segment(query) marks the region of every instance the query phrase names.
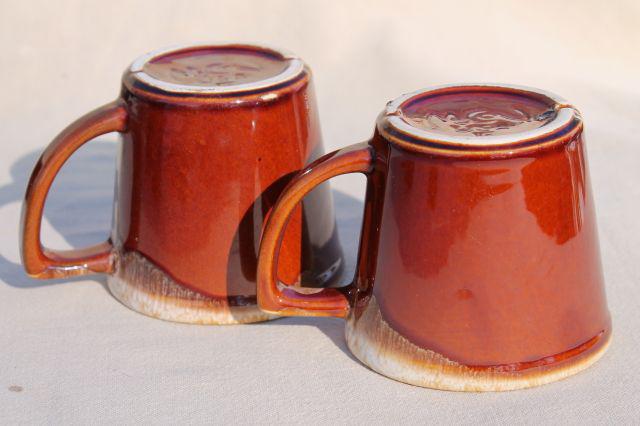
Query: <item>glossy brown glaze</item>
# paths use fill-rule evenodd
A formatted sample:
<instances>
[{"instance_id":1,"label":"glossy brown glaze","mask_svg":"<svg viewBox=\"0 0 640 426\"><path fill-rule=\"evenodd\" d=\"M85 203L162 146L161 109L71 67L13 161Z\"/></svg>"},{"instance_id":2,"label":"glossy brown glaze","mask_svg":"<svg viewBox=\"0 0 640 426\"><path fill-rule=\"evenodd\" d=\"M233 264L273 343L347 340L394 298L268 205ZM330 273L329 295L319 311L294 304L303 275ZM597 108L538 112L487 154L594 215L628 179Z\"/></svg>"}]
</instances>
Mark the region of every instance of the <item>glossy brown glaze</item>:
<instances>
[{"instance_id":1,"label":"glossy brown glaze","mask_svg":"<svg viewBox=\"0 0 640 426\"><path fill-rule=\"evenodd\" d=\"M294 172L322 154L322 143L310 72L299 59L268 49L240 45L193 47L160 53L139 60L124 74L121 100L85 117L65 131L47 150L34 174L27 194L23 257L27 273L42 278L93 272L109 272L109 288L116 297L134 309L159 318L188 322L207 323L250 322L270 318L256 308L256 274L259 234L264 220L279 194ZM55 253L47 258L39 251L39 220L48 188L59 167L76 148L93 137L109 131L121 131L123 140L118 161L113 231L109 242L98 248L100 265L85 262L92 254L74 253L80 260L60 261ZM279 271L280 278L291 285L297 283L302 273L319 286L330 284L343 264L334 222L332 201L328 187L324 186L310 195L293 214L285 235ZM176 59L191 66L202 58L230 63L238 62L238 56L259 70L259 79L235 77L236 81L226 81L222 92L215 83L206 87L201 77L194 85L172 79L162 80L163 73L145 74L145 64ZM277 67L263 67L265 61L277 63Z\"/></svg>"},{"instance_id":2,"label":"glossy brown glaze","mask_svg":"<svg viewBox=\"0 0 640 426\"><path fill-rule=\"evenodd\" d=\"M504 390L533 386L560 379L587 367L601 356L610 339L611 325L605 298L593 201L590 188L580 116L563 102L539 92L501 86L453 87L413 94L395 102L379 117L375 134L367 146L357 145L325 156L293 179L274 209L263 234L259 267L258 301L264 310L282 315L334 315L348 318L347 343L356 356L375 370L407 383L453 390ZM353 171L367 173L368 181L358 266L353 284L339 293L328 289L309 297L275 285L272 254L277 250L277 235L293 200L330 176ZM395 126L403 108L434 94L453 92L468 99L468 103L479 101L477 96L507 91L547 103L541 110L557 110L557 118L533 130L517 133L510 140L503 135L440 140L439 132Z\"/></svg>"},{"instance_id":3,"label":"glossy brown glaze","mask_svg":"<svg viewBox=\"0 0 640 426\"><path fill-rule=\"evenodd\" d=\"M48 249L41 244L40 237L43 211L46 197L56 175L70 155L88 141L100 135L115 131L122 132L126 130L127 113L119 102L113 102L91 112L70 125L52 141L42 154L34 168L26 190L21 219L21 254L24 267L28 274L36 278L46 279L98 273L109 273L113 271L113 247L110 241L88 248L64 251Z\"/></svg>"},{"instance_id":4,"label":"glossy brown glaze","mask_svg":"<svg viewBox=\"0 0 640 426\"><path fill-rule=\"evenodd\" d=\"M345 317L349 311L349 303L344 293L349 292L352 286L341 288L325 288L319 291L301 293L297 288L281 285L281 275L277 270L282 252L282 243L286 237L285 228L300 201L319 184L338 175L357 172L368 173L372 166L372 152L366 144L358 144L326 155L303 170L289 183L278 200L277 206L269 217L262 236L260 248L258 271L260 306L263 310L285 315L318 316L332 316ZM302 286L310 286L305 282Z\"/></svg>"},{"instance_id":5,"label":"glossy brown glaze","mask_svg":"<svg viewBox=\"0 0 640 426\"><path fill-rule=\"evenodd\" d=\"M392 328L420 347L428 348L465 365L486 366L533 362L578 346L609 328L609 319L603 291L593 202L586 179L583 141L580 133L567 143L539 154L508 159L459 161L415 155L391 146L387 154L388 169L384 197L385 203L379 235L379 252L373 289L383 316Z\"/></svg>"}]
</instances>

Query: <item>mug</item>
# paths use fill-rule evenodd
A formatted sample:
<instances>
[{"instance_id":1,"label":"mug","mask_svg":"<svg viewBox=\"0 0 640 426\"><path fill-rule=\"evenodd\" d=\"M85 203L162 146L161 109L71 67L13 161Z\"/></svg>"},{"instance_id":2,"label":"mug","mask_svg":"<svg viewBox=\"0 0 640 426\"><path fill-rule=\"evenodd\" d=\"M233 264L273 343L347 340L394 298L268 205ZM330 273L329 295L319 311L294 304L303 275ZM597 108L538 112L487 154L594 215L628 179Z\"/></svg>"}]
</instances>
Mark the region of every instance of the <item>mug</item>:
<instances>
[{"instance_id":1,"label":"mug","mask_svg":"<svg viewBox=\"0 0 640 426\"><path fill-rule=\"evenodd\" d=\"M610 341L611 323L605 299L594 208L583 137L583 123L579 112L564 100L540 90L513 86L472 84L437 87L405 95L389 103L379 118L371 141L332 152L313 163L291 180L273 209L262 235L258 267L258 302L263 311L281 315L333 316L346 318L346 341L354 355L373 370L405 383L446 390L493 391L531 387L567 377L593 364L604 352ZM276 268L284 224L300 199L315 186L334 176L357 172L368 176L364 214L355 278L349 286L305 294L278 283Z\"/></svg>"},{"instance_id":2,"label":"mug","mask_svg":"<svg viewBox=\"0 0 640 426\"><path fill-rule=\"evenodd\" d=\"M64 130L43 153L34 170L26 192L22 222L22 258L27 274L37 278L56 278L97 273L108 274L108 286L113 295L130 308L153 317L180 322L211 324L246 323L274 318L258 309L256 302L256 275L259 235L265 217L292 174L323 153L317 108L310 69L297 57L279 50L242 44L179 46L141 56L124 72L120 98L84 116ZM60 251L43 248L40 241L42 211L49 187L64 162L74 151L95 136L115 131L123 135L118 159L112 234L104 244L71 251ZM342 267L342 254L336 231L330 188L326 186L313 193L293 215L284 237L279 273L290 285L300 281L300 274L318 286L330 285Z\"/></svg>"}]
</instances>

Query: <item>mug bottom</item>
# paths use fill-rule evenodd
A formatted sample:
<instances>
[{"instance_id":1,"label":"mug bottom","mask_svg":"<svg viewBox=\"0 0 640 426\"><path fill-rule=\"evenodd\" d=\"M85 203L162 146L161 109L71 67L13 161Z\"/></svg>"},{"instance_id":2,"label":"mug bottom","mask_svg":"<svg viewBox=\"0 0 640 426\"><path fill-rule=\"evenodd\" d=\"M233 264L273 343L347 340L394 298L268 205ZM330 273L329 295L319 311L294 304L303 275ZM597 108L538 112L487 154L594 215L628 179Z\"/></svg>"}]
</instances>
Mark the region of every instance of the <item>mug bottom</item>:
<instances>
[{"instance_id":1,"label":"mug bottom","mask_svg":"<svg viewBox=\"0 0 640 426\"><path fill-rule=\"evenodd\" d=\"M357 320L352 316L347 320L346 339L350 351L364 364L379 373L395 380L418 386L442 390L459 391L506 391L534 387L563 379L584 370L600 359L610 344L611 332L607 331L590 340L588 346L574 355L569 355L558 363L516 371L502 371L474 368L453 361L436 352L418 347L390 327L383 318L373 295L366 309Z\"/></svg>"},{"instance_id":2,"label":"mug bottom","mask_svg":"<svg viewBox=\"0 0 640 426\"><path fill-rule=\"evenodd\" d=\"M115 274L108 276L107 284L112 295L122 303L133 310L151 317L175 322L210 325L226 325L258 322L276 319L275 315L268 314L260 310L256 304L231 305L227 299L209 297L178 284L160 269L142 255L135 252L128 252L118 256Z\"/></svg>"}]
</instances>

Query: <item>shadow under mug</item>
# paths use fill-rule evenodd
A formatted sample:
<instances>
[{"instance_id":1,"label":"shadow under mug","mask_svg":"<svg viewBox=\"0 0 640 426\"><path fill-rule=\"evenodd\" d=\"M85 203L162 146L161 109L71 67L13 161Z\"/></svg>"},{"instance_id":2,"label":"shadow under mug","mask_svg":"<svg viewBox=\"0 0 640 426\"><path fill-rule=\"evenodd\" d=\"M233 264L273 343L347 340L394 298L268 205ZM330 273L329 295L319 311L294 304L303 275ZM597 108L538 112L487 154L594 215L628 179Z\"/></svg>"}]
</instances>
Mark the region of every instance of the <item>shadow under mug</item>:
<instances>
[{"instance_id":1,"label":"shadow under mug","mask_svg":"<svg viewBox=\"0 0 640 426\"><path fill-rule=\"evenodd\" d=\"M593 364L604 352L610 340L611 323L605 299L594 208L586 162L582 120L577 110L556 96L534 89L496 85L441 86L403 96L390 103L379 117L372 140L329 153L295 176L280 196L263 232L258 263L258 305L265 311L281 315L334 316L346 318L346 340L353 354L376 372L410 384L448 390L493 391L531 387L567 377ZM293 208L309 190L333 176L357 172L367 175L364 215L355 279L348 287L303 293L278 282L276 270L282 231Z\"/></svg>"},{"instance_id":2,"label":"shadow under mug","mask_svg":"<svg viewBox=\"0 0 640 426\"><path fill-rule=\"evenodd\" d=\"M310 70L299 58L283 51L242 44L188 46L166 49L141 56L124 72L121 98L80 118L61 133L42 154L28 184L22 216L22 258L27 274L37 278L56 278L98 273L108 273L108 287L115 297L134 310L162 319L202 324L227 324L259 321L274 318L258 309L256 302L256 275L259 234L265 217L293 173L324 153ZM47 193L58 171L73 152L94 137L112 131L122 135L117 171L112 233L107 242L86 249L60 251L43 248L40 239L42 213ZM289 283L311 280L316 286L329 285L342 269L342 254L337 236L330 189L326 186L311 194L295 212L286 234L278 273Z\"/></svg>"}]
</instances>

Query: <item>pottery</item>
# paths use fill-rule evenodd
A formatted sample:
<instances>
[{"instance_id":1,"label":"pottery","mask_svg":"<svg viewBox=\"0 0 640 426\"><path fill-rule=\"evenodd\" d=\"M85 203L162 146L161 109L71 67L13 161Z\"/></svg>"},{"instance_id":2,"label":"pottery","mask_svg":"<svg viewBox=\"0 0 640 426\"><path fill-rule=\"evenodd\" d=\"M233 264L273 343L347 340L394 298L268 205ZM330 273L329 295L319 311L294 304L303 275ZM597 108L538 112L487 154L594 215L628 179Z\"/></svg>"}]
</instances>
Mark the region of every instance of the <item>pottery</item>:
<instances>
[{"instance_id":1,"label":"pottery","mask_svg":"<svg viewBox=\"0 0 640 426\"><path fill-rule=\"evenodd\" d=\"M22 257L27 274L37 278L57 278L96 273L108 274L108 287L114 296L132 309L157 318L190 323L225 324L253 322L274 318L256 307L256 271L259 234L265 218L285 184L303 165L324 154L310 69L297 57L279 50L250 45L228 44L177 47L151 53L138 59L125 71L120 98L90 113L69 126L49 145L36 165L28 185L23 212ZM56 173L75 150L91 139L107 132L120 132L122 139L117 168L113 231L107 242L90 248L64 252L43 248L40 242L41 215L47 193ZM310 280L317 286L330 285L342 267L342 255L336 232L331 193L326 185L311 194L294 213L286 231L279 264L279 278L290 284Z\"/></svg>"},{"instance_id":2,"label":"pottery","mask_svg":"<svg viewBox=\"0 0 640 426\"><path fill-rule=\"evenodd\" d=\"M586 158L582 119L577 110L559 97L534 89L510 86L480 84L438 87L409 94L390 102L378 119L372 140L325 155L294 177L279 198L263 232L258 265L258 303L264 311L280 315L338 316L346 319L346 337L349 348L358 359L377 372L405 383L446 390L494 391L524 388L552 382L583 370L602 356L611 339L611 322L605 298L594 207ZM368 181L356 274L350 286L305 294L277 283L276 267L284 223L305 193L333 176L354 172L365 173Z\"/></svg>"}]
</instances>

